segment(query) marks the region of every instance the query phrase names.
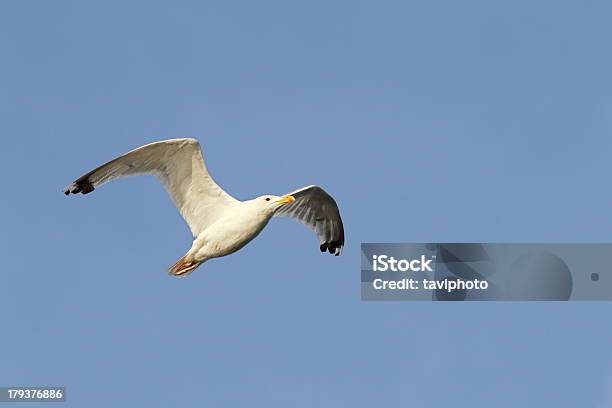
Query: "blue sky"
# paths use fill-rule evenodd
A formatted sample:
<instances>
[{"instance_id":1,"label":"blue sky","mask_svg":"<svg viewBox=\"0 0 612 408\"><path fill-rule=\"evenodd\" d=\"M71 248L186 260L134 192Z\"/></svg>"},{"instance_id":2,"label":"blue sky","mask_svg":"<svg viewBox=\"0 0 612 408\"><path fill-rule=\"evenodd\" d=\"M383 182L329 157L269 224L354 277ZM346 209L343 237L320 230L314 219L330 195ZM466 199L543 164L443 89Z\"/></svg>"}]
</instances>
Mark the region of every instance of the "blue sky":
<instances>
[{"instance_id":1,"label":"blue sky","mask_svg":"<svg viewBox=\"0 0 612 408\"><path fill-rule=\"evenodd\" d=\"M611 4L603 1L439 1L402 2L83 2L2 2L0 9L0 131L3 143L0 177L4 193L0 202L2 251L0 385L67 385L69 407L166 406L366 407L370 406L453 407L608 407L612 402L612 330L608 303L361 303L359 242L489 241L502 242L609 242L612 238L610 171L612 108ZM320 256L315 235L292 220L274 220L257 240L233 256L208 262L186 279L172 279L164 271L190 247L191 235L161 187L149 177L115 182L88 196L66 198L60 190L79 175L123 152L153 140L196 136L203 145L210 172L236 198L282 193L316 182L336 196L345 222L347 241L344 257Z\"/></svg>"}]
</instances>

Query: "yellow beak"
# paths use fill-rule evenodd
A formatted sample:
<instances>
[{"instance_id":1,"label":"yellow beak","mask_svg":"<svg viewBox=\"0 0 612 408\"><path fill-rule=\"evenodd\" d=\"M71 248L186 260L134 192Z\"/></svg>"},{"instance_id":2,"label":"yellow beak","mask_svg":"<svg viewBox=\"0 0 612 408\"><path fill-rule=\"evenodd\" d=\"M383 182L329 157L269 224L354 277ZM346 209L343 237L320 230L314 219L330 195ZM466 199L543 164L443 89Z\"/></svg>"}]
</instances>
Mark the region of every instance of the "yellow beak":
<instances>
[{"instance_id":1,"label":"yellow beak","mask_svg":"<svg viewBox=\"0 0 612 408\"><path fill-rule=\"evenodd\" d=\"M282 197L276 202L283 204L287 204L291 203L295 201L295 198L291 195L287 195Z\"/></svg>"}]
</instances>

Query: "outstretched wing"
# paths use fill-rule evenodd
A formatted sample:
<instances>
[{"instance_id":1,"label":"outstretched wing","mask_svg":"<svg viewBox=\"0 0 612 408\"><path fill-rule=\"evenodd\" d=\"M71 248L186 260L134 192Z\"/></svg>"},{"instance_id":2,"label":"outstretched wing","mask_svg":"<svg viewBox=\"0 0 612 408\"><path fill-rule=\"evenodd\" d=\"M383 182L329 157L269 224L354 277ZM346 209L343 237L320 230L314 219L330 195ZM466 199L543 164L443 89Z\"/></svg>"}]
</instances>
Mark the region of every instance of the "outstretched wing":
<instances>
[{"instance_id":1,"label":"outstretched wing","mask_svg":"<svg viewBox=\"0 0 612 408\"><path fill-rule=\"evenodd\" d=\"M79 193L86 194L112 180L135 175L152 175L162 182L174 203L189 226L194 237L199 235L206 226L212 224L227 207L237 201L223 190L211 177L205 165L201 149L198 141L194 139L173 139L148 144L131 151L93 170L79 178L64 189L66 195Z\"/></svg>"},{"instance_id":2,"label":"outstretched wing","mask_svg":"<svg viewBox=\"0 0 612 408\"><path fill-rule=\"evenodd\" d=\"M287 194L294 197L296 201L281 207L276 211L275 216L286 216L294 218L306 225L317 233L320 241L320 248L321 252L327 251L338 256L341 252L344 245L344 230L338 207L334 199L324 190L320 187L316 186L308 186Z\"/></svg>"}]
</instances>

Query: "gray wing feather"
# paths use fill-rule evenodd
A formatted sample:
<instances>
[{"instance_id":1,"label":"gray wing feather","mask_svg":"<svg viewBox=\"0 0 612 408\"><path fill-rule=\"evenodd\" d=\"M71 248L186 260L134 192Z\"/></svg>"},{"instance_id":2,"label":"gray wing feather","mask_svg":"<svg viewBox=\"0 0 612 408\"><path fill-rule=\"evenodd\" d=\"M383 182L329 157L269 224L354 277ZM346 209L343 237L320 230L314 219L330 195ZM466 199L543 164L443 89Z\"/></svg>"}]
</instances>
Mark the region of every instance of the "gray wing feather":
<instances>
[{"instance_id":1,"label":"gray wing feather","mask_svg":"<svg viewBox=\"0 0 612 408\"><path fill-rule=\"evenodd\" d=\"M320 241L320 248L321 252L328 252L337 256L340 255L344 245L344 229L338 206L334 199L324 190L321 187L312 185L303 188L287 194L294 196L296 200L292 203L281 207L276 211L275 216L286 216L296 219L316 232Z\"/></svg>"},{"instance_id":2,"label":"gray wing feather","mask_svg":"<svg viewBox=\"0 0 612 408\"><path fill-rule=\"evenodd\" d=\"M122 155L82 176L65 188L64 194L86 194L112 180L126 177L146 174L153 175L162 182L179 211L189 226L195 238L200 232L215 221L227 206L236 200L228 194L212 179L205 165L200 145L196 139L172 139L148 144Z\"/></svg>"}]
</instances>

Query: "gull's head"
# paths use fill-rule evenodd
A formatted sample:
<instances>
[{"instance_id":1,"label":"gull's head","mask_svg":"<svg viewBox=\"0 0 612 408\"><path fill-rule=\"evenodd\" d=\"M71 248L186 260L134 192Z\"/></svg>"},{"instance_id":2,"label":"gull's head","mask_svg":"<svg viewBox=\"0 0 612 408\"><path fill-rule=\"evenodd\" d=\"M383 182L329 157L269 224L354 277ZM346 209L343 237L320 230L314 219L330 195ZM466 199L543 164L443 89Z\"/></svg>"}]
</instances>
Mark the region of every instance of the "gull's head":
<instances>
[{"instance_id":1,"label":"gull's head","mask_svg":"<svg viewBox=\"0 0 612 408\"><path fill-rule=\"evenodd\" d=\"M264 195L251 200L253 204L263 211L272 214L279 208L285 205L293 203L296 199L291 195L278 196L272 195Z\"/></svg>"}]
</instances>

